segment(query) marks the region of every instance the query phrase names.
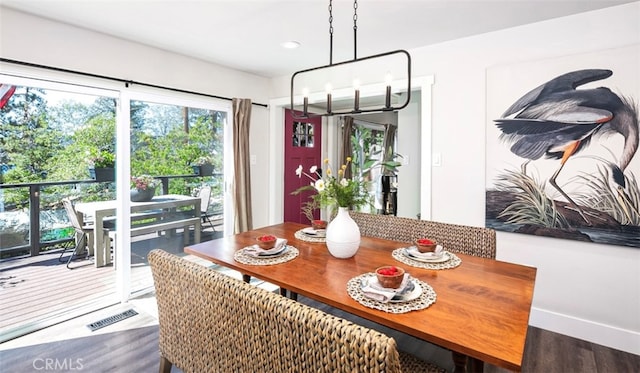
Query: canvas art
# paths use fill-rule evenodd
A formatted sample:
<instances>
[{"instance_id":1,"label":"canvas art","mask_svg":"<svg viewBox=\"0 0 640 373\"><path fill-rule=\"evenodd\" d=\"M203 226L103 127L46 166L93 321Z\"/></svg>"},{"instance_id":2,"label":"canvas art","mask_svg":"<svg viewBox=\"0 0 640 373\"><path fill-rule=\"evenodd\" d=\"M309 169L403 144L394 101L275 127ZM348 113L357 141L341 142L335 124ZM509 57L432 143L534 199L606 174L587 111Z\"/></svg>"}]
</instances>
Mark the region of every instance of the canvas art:
<instances>
[{"instance_id":1,"label":"canvas art","mask_svg":"<svg viewBox=\"0 0 640 373\"><path fill-rule=\"evenodd\" d=\"M640 136L640 45L515 65L494 67L487 70L487 137L486 226L499 230L527 234L636 247L640 247L640 189L637 178L640 174L639 140Z\"/></svg>"}]
</instances>

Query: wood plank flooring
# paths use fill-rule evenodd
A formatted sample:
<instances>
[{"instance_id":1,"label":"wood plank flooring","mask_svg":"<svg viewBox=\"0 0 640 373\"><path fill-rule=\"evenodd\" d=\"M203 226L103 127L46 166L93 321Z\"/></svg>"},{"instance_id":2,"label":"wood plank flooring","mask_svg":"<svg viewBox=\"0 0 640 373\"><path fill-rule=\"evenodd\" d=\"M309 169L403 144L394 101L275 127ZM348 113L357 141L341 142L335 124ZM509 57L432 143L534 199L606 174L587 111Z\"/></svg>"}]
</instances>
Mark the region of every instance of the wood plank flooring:
<instances>
[{"instance_id":1,"label":"wood plank flooring","mask_svg":"<svg viewBox=\"0 0 640 373\"><path fill-rule=\"evenodd\" d=\"M29 331L86 313L88 309L98 309L118 302L115 289L116 275L113 265L97 268L90 259L80 259L71 263L72 270L66 268L66 262L59 262L60 250L31 257L11 259L0 261L0 342ZM156 248L161 248L178 255L184 255L182 237L183 231L179 230L177 234L159 236L155 234L136 237L132 241L131 264L131 289L144 289L152 286L150 271L146 258L149 251ZM202 240L209 240L221 236L220 232L202 231ZM194 232L188 232L192 243ZM69 258L70 253L65 253L63 259Z\"/></svg>"},{"instance_id":2,"label":"wood plank flooring","mask_svg":"<svg viewBox=\"0 0 640 373\"><path fill-rule=\"evenodd\" d=\"M159 362L157 314L154 295L150 294L126 304L110 307L37 332L30 335L0 344L0 372L42 372L46 359L53 364L67 364L67 371L73 363L76 371L130 373L139 372L158 372ZM528 334L523 364L523 372L566 373L613 373L640 372L640 356L623 352L530 326ZM380 330L394 337L397 341L400 349L433 361L452 372L453 366L448 351L354 316L301 296L299 301L322 310ZM88 331L87 324L130 308L135 309L139 314L94 332ZM507 371L491 365L485 365L484 373L502 373ZM258 282L254 284L275 292L273 285ZM241 274L226 270L229 275L240 279ZM182 372L174 367L172 373Z\"/></svg>"}]
</instances>

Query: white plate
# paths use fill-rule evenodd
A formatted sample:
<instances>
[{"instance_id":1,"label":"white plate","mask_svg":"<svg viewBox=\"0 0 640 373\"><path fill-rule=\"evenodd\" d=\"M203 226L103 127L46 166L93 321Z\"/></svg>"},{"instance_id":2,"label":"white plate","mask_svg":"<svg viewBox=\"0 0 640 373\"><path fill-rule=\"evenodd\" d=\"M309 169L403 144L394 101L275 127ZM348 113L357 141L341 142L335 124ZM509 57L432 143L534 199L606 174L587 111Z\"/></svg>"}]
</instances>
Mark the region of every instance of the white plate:
<instances>
[{"instance_id":1,"label":"white plate","mask_svg":"<svg viewBox=\"0 0 640 373\"><path fill-rule=\"evenodd\" d=\"M245 252L246 255L256 258L262 258L264 259L277 257L282 255L287 251L288 247L288 245L282 245L282 249L272 252L259 252L263 250L263 249L258 248L257 254L256 254L252 252Z\"/></svg>"},{"instance_id":2,"label":"white plate","mask_svg":"<svg viewBox=\"0 0 640 373\"><path fill-rule=\"evenodd\" d=\"M421 296L423 291L421 286L417 283L415 279L411 278L409 280L412 286L413 284L413 289L408 291L408 293L400 294L395 295L389 302L392 303L399 303L411 301L416 299ZM375 275L374 275L365 279L364 281L371 285L370 281L376 282L376 286L380 286ZM361 288L365 285L361 284Z\"/></svg>"},{"instance_id":3,"label":"white plate","mask_svg":"<svg viewBox=\"0 0 640 373\"><path fill-rule=\"evenodd\" d=\"M302 232L307 235L315 237L325 237L326 235L326 230L324 229L316 230L311 227L307 227L307 228L302 229Z\"/></svg>"},{"instance_id":4,"label":"white plate","mask_svg":"<svg viewBox=\"0 0 640 373\"><path fill-rule=\"evenodd\" d=\"M403 248L402 254L411 259L414 260L421 262L430 263L440 263L445 262L451 259L451 258L448 252L444 251L443 251L441 256L434 257L430 257L424 256L424 257L413 254L407 251L406 247L404 250Z\"/></svg>"}]
</instances>

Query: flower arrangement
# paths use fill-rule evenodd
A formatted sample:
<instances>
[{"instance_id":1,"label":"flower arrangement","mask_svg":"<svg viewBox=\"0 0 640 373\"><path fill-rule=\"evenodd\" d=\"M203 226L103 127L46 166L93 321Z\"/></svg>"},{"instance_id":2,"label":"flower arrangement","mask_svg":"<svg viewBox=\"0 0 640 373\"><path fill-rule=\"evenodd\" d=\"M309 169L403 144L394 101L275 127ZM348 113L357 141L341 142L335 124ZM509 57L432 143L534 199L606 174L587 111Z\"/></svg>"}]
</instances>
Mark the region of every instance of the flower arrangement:
<instances>
[{"instance_id":1,"label":"flower arrangement","mask_svg":"<svg viewBox=\"0 0 640 373\"><path fill-rule=\"evenodd\" d=\"M92 150L87 152L87 162L90 168L113 168L115 165L115 154L107 150Z\"/></svg>"},{"instance_id":2,"label":"flower arrangement","mask_svg":"<svg viewBox=\"0 0 640 373\"><path fill-rule=\"evenodd\" d=\"M155 188L161 184L160 180L154 178L148 175L143 175L131 178L131 183L133 188L140 190L146 190L149 188Z\"/></svg>"},{"instance_id":3,"label":"flower arrangement","mask_svg":"<svg viewBox=\"0 0 640 373\"><path fill-rule=\"evenodd\" d=\"M309 173L305 173L301 164L296 170L296 175L301 178L303 174L312 181L309 186L303 186L292 193L297 194L304 190L312 190L318 192L312 198L316 204L322 207L334 206L345 207L357 207L369 203L369 198L364 180L352 178L348 179L344 177L344 172L350 165L351 161L351 157L347 157L345 163L338 170L335 177L328 159L323 160L326 166L323 177L315 165L310 168Z\"/></svg>"}]
</instances>

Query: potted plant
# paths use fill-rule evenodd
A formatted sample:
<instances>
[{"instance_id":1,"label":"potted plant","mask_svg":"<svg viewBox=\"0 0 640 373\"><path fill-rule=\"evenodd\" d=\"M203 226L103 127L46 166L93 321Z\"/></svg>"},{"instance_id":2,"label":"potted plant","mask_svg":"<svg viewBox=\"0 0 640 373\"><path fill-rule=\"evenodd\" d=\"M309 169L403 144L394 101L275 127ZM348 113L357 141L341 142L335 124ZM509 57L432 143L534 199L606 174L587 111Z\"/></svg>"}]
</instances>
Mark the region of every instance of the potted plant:
<instances>
[{"instance_id":1,"label":"potted plant","mask_svg":"<svg viewBox=\"0 0 640 373\"><path fill-rule=\"evenodd\" d=\"M87 159L90 177L95 180L101 182L109 182L115 180L115 154L107 150L102 150L94 149L89 151Z\"/></svg>"},{"instance_id":2,"label":"potted plant","mask_svg":"<svg viewBox=\"0 0 640 373\"><path fill-rule=\"evenodd\" d=\"M403 163L398 160L404 156L394 152L390 146L383 154L382 159L372 163L366 172L367 172L376 167L381 167L381 175L380 179L382 192L383 193L382 210L384 214L389 214L396 215L397 211L397 195L396 180L398 169ZM380 151L373 154L380 154Z\"/></svg>"},{"instance_id":3,"label":"potted plant","mask_svg":"<svg viewBox=\"0 0 640 373\"><path fill-rule=\"evenodd\" d=\"M295 171L298 177L305 176L311 180L311 184L299 188L292 193L299 193L305 190L309 190L317 192L311 198L321 207L327 207L338 208L338 212L335 218L328 224L326 234L326 245L331 255L338 258L349 258L356 254L360 243L360 229L348 213L349 209L370 203L366 183L361 177L348 178L344 176L346 169L351 166L351 157L347 157L345 163L334 173L328 159L324 160L325 169L321 173L318 167L314 165L309 169L309 173L304 172L302 164Z\"/></svg>"},{"instance_id":4,"label":"potted plant","mask_svg":"<svg viewBox=\"0 0 640 373\"><path fill-rule=\"evenodd\" d=\"M201 156L195 160L192 164L192 168L195 175L205 176L209 176L213 174L213 158L210 156Z\"/></svg>"},{"instance_id":5,"label":"potted plant","mask_svg":"<svg viewBox=\"0 0 640 373\"><path fill-rule=\"evenodd\" d=\"M151 200L155 194L155 188L161 184L160 180L154 178L148 175L140 175L142 176L132 177L131 182L132 188L130 192L130 197L132 202L146 202Z\"/></svg>"}]
</instances>

